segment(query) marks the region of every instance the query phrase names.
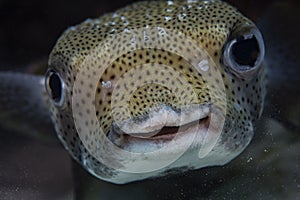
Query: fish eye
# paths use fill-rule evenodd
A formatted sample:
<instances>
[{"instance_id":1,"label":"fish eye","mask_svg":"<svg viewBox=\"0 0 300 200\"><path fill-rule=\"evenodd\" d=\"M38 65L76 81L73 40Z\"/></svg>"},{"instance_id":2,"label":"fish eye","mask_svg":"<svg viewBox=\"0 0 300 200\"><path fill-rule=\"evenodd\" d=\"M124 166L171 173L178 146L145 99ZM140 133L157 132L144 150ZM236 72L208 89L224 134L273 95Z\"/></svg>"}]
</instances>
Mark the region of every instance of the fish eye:
<instances>
[{"instance_id":1,"label":"fish eye","mask_svg":"<svg viewBox=\"0 0 300 200\"><path fill-rule=\"evenodd\" d=\"M63 92L64 84L59 74L55 71L51 69L49 69L46 74L45 83L47 93L51 98L56 106L61 106L63 102Z\"/></svg>"},{"instance_id":2,"label":"fish eye","mask_svg":"<svg viewBox=\"0 0 300 200\"><path fill-rule=\"evenodd\" d=\"M258 29L253 28L243 34L238 34L230 40L225 47L224 54L224 64L232 69L235 74L240 75L245 75L254 72L258 69L262 62L264 58L265 52L264 42L261 34Z\"/></svg>"}]
</instances>

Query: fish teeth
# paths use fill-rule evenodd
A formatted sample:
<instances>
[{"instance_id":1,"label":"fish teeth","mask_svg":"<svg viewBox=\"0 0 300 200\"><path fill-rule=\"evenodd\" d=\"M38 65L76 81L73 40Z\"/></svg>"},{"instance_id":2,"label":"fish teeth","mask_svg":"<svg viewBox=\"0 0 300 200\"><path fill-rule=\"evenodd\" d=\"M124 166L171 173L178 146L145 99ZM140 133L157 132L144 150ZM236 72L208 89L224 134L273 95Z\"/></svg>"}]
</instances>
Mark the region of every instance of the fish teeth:
<instances>
[{"instance_id":1,"label":"fish teeth","mask_svg":"<svg viewBox=\"0 0 300 200\"><path fill-rule=\"evenodd\" d=\"M164 105L154 109L150 110L147 115L139 119L135 118L131 118L127 120L119 122L114 122L114 127L116 128L116 132L129 134L133 135L136 134L147 133L159 130L166 126L175 127L182 126L197 120L202 119L206 117L210 114L210 104L205 104L201 105L193 105L186 107L182 107L178 112L168 106Z\"/></svg>"}]
</instances>

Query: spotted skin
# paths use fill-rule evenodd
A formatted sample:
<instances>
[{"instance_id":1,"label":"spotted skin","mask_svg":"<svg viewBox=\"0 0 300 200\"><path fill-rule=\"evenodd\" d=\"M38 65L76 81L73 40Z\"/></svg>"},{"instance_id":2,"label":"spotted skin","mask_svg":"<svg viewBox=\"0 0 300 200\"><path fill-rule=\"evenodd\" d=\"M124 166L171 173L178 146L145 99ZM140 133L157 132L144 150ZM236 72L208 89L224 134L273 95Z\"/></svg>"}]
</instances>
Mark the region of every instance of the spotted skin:
<instances>
[{"instance_id":1,"label":"spotted skin","mask_svg":"<svg viewBox=\"0 0 300 200\"><path fill-rule=\"evenodd\" d=\"M52 119L60 139L73 158L83 165L89 172L102 179L117 183L123 183L161 175L164 171L148 175L142 178L138 177L118 182L113 179L120 173L106 166L98 161L87 151L79 137L74 123L72 105L73 88L76 77L86 57L94 51L100 43L109 37L128 31L148 27L160 27L180 32L192 39L201 47L205 49L216 65L214 70L220 72L221 78L214 79L214 74L207 74L213 79L213 85L219 85L224 84L227 99L221 98L215 104L227 111L224 129L213 152L217 153L225 151L226 155L233 154L225 161L227 162L240 153L250 141L253 135L254 122L261 116L265 94L265 73L262 65L256 74L251 74L246 77L239 77L228 67L223 64L223 51L228 40L238 34L242 28L256 27L252 22L241 14L233 7L224 2L216 0L212 1L199 1L157 1L140 2L130 5L115 12L107 14L99 18L86 21L74 27L67 29L58 40L51 53L49 60L49 67L59 73L65 85L64 89L65 99L62 106L51 105ZM95 101L96 115L105 134L108 134L113 122L112 107L113 100L112 95L115 90L126 90L135 85L136 80L143 80L147 77L164 77L162 81L168 82L175 87L175 92L159 84L147 84L133 91L129 105L131 115L135 117L142 116L150 110L163 104L175 109L184 106L195 104L208 104L212 102L212 95L217 99L218 93L217 89L207 87L207 83L201 74L185 59L179 55L160 49L139 49L122 54L105 70L99 80L96 91L91 90L92 86L82 83L89 93L84 95L86 99L79 101L76 106L81 106L86 103L91 96L95 94ZM158 70L154 67L145 69L144 76L129 79L125 85L114 85L118 80L136 66L153 65L157 64L170 67L188 82L191 88L185 87L180 83L172 82L174 75L168 71ZM176 40L177 36L173 35L172 39L168 40L170 46L176 44L185 52L189 52L189 44ZM118 45L123 42L120 38L111 44L111 48L106 49L111 53L118 52ZM113 88L108 89L102 88L102 82L113 82ZM121 120L126 120L126 116L116 110L116 117ZM202 166L220 164L212 162L213 158L209 157L208 162ZM86 124L91 122L86 120Z\"/></svg>"}]
</instances>

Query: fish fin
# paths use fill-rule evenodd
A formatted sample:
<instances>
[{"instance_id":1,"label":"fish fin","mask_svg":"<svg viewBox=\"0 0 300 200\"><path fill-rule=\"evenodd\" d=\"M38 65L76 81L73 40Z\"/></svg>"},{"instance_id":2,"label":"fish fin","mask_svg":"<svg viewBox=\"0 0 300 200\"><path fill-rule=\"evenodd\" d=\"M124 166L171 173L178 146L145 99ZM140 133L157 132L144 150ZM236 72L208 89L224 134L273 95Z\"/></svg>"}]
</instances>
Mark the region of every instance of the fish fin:
<instances>
[{"instance_id":1,"label":"fish fin","mask_svg":"<svg viewBox=\"0 0 300 200\"><path fill-rule=\"evenodd\" d=\"M266 99L266 112L267 116L274 118L290 129L300 133L300 61L299 57L300 53L300 30L298 26L300 23L300 6L285 2L281 2L273 4L261 19L258 25L262 32L265 41L266 49L266 63L268 66L268 93Z\"/></svg>"},{"instance_id":2,"label":"fish fin","mask_svg":"<svg viewBox=\"0 0 300 200\"><path fill-rule=\"evenodd\" d=\"M42 139L49 138L54 138L55 134L53 126L51 120L49 110L49 106L47 103L47 98L45 94L44 87L44 77L12 72L0 72L0 125L2 129L12 130L21 133L31 136L37 137Z\"/></svg>"}]
</instances>

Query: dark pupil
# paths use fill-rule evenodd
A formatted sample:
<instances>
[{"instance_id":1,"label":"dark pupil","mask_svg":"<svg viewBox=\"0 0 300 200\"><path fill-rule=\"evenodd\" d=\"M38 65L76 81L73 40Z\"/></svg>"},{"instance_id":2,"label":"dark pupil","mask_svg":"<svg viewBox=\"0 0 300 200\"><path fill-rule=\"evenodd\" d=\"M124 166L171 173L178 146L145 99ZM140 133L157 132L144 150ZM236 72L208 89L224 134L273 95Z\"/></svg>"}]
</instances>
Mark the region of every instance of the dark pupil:
<instances>
[{"instance_id":1,"label":"dark pupil","mask_svg":"<svg viewBox=\"0 0 300 200\"><path fill-rule=\"evenodd\" d=\"M57 102L59 102L61 98L62 90L60 77L56 74L54 73L50 76L49 81L49 86L51 90L52 99Z\"/></svg>"},{"instance_id":2,"label":"dark pupil","mask_svg":"<svg viewBox=\"0 0 300 200\"><path fill-rule=\"evenodd\" d=\"M238 38L237 37L237 41L232 47L232 53L236 63L240 65L254 67L255 65L255 63L258 57L260 52L259 47L258 41L257 41L256 37L253 36L252 38L248 39L244 39L244 37L242 36Z\"/></svg>"}]
</instances>

